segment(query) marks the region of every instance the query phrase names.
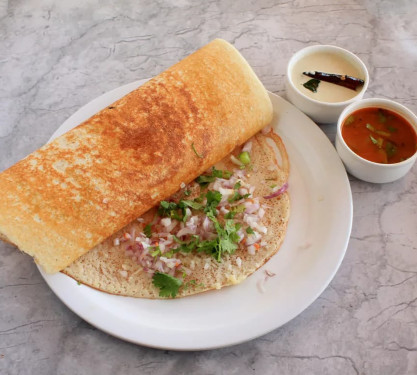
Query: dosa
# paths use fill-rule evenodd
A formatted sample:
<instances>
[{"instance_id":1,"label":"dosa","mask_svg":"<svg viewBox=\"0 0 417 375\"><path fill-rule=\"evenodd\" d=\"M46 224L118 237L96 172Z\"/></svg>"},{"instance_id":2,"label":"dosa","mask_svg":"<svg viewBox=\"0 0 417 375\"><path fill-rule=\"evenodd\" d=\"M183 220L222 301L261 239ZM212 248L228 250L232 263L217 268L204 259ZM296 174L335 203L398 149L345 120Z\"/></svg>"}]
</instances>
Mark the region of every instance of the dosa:
<instances>
[{"instance_id":1,"label":"dosa","mask_svg":"<svg viewBox=\"0 0 417 375\"><path fill-rule=\"evenodd\" d=\"M77 127L36 151L0 174L0 237L14 244L21 250L32 256L46 272L53 273L61 270L165 198L177 191L182 183L188 183L223 158L270 122L272 118L272 105L265 89L248 64L233 46L222 40L215 40L92 117Z\"/></svg>"},{"instance_id":2,"label":"dosa","mask_svg":"<svg viewBox=\"0 0 417 375\"><path fill-rule=\"evenodd\" d=\"M254 234L245 236L248 241L256 242L259 247L251 254L244 240L239 241L239 247L231 254L225 254L219 261L210 254L193 252L172 254L182 263L175 272L171 272L181 284L175 297L183 297L240 283L268 261L278 251L284 240L290 213L290 199L287 191L269 199L263 198L271 196L272 187L281 187L287 184L289 172L289 162L285 147L281 139L275 134L271 132L267 134L258 133L250 139L251 145L251 165L240 172L248 183L255 188L249 199L257 199L262 207L265 207L265 214L257 220L257 224L264 226L268 230L258 239L253 239ZM112 294L143 298L161 298L161 291L154 284L152 274L129 254L129 250L140 246L141 236L146 223L161 222L156 207L151 210L100 244L62 271L81 283L102 291ZM217 170L233 170L237 168L229 156L214 165ZM153 268L157 270L158 256L149 256ZM183 187L182 192L177 192L172 198L177 201L189 187ZM149 242L156 244L160 239L154 232ZM243 148L239 145L232 154L237 157ZM243 228L248 226L242 218L243 212L237 220L242 223ZM197 186L194 196L199 196L202 190ZM144 248L136 254L142 258ZM269 271L264 277L273 276ZM240 202L234 207L243 207ZM162 232L167 230L159 225ZM160 256L170 256L166 252ZM199 185L195 181L191 186ZM166 259L167 263L174 259ZM224 216L219 212L218 217ZM126 235L129 239L124 241ZM166 234L161 235L166 238Z\"/></svg>"}]
</instances>

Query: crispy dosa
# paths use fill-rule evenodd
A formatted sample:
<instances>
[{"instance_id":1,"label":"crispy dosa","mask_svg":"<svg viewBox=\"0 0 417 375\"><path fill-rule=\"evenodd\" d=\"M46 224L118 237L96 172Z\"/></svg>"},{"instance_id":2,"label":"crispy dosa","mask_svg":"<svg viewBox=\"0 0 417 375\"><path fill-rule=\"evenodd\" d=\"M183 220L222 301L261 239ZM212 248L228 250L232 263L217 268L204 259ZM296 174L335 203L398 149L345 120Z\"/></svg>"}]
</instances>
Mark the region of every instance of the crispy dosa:
<instances>
[{"instance_id":1,"label":"crispy dosa","mask_svg":"<svg viewBox=\"0 0 417 375\"><path fill-rule=\"evenodd\" d=\"M248 64L235 48L223 40L215 40L92 117L77 127L36 151L0 174L0 236L30 255L50 274L62 270L88 251L177 190L183 182L188 183L224 157L270 122L272 118L272 105L265 89Z\"/></svg>"},{"instance_id":2,"label":"crispy dosa","mask_svg":"<svg viewBox=\"0 0 417 375\"><path fill-rule=\"evenodd\" d=\"M213 289L219 289L226 286L240 283L270 259L279 249L284 239L290 212L290 204L288 191L278 197L271 199L260 198L268 207L262 222L269 228L263 239L268 244L253 255L249 254L246 247L241 244L234 254L225 256L220 263L210 255L201 253L181 254L177 255L187 269L191 269L191 273L184 278L184 286L180 288L177 297L183 297ZM160 298L159 291L152 283L152 276L126 254L124 246L114 246L114 239L123 237L124 233L138 233L143 231L143 225L136 220L109 238L66 268L63 272L79 282L108 293L133 297L152 298ZM272 132L266 135L259 133L252 138L252 150L251 154L252 168L247 173L250 184L256 187L254 196L262 197L271 193L271 184L282 186L287 182L289 168L288 159L285 148L280 138ZM231 170L236 168L228 156L216 164L216 168L222 170ZM143 216L144 222L150 222L157 212L154 207ZM242 147L237 147L232 154L238 156ZM276 154L281 155L280 160L276 158ZM278 148L271 147L276 143ZM271 139L276 142L271 144Z\"/></svg>"}]
</instances>

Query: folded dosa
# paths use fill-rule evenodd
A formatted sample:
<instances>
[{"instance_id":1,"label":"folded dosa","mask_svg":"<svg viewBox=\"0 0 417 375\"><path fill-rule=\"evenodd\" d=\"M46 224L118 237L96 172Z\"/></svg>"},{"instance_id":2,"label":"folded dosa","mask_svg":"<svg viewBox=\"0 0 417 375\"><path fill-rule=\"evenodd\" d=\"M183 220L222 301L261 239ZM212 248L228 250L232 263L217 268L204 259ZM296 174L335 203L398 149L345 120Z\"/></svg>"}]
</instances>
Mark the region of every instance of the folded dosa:
<instances>
[{"instance_id":1,"label":"folded dosa","mask_svg":"<svg viewBox=\"0 0 417 375\"><path fill-rule=\"evenodd\" d=\"M234 47L222 40L215 40L92 117L77 127L36 151L0 174L0 236L30 255L50 274L61 270L118 230L179 189L180 185L191 181L241 144L270 122L272 117L272 105L265 89L245 60Z\"/></svg>"}]
</instances>

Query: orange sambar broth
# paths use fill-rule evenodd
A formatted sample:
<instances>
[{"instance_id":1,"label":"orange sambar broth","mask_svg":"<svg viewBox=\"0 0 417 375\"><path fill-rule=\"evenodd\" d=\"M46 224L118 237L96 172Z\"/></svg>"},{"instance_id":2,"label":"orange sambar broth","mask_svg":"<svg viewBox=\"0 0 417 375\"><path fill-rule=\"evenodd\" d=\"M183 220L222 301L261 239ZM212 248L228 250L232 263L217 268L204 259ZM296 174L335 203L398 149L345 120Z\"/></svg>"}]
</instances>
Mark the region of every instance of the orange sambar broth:
<instances>
[{"instance_id":1,"label":"orange sambar broth","mask_svg":"<svg viewBox=\"0 0 417 375\"><path fill-rule=\"evenodd\" d=\"M342 136L350 149L363 158L373 162L382 163L395 163L400 162L410 157L416 152L417 142L417 135L411 124L399 115L389 110L378 108L363 108L352 113L344 122L342 126Z\"/></svg>"}]
</instances>

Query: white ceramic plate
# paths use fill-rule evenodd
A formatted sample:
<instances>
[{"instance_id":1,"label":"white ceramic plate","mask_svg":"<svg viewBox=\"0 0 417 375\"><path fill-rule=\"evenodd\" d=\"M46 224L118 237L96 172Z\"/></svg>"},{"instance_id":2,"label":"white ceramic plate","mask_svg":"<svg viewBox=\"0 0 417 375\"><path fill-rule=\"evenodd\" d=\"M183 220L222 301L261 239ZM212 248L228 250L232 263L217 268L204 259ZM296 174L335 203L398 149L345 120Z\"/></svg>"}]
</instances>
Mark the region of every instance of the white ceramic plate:
<instances>
[{"instance_id":1,"label":"white ceramic plate","mask_svg":"<svg viewBox=\"0 0 417 375\"><path fill-rule=\"evenodd\" d=\"M239 343L258 337L279 327L298 315L320 295L334 276L344 256L350 235L352 219L352 200L350 187L345 170L333 146L317 125L292 105L280 97L270 94L275 113L273 124L276 131L282 138L288 151L291 167L289 183L289 190L291 201L291 215L284 244L276 255L264 266L242 283L238 285L177 300L149 300L110 295L76 283L73 279L59 273L52 275L42 274L48 284L58 297L74 312L89 323L110 334L131 342L157 348L181 350L196 350L216 348ZM55 133L52 138L59 136L137 87L145 81L139 81L118 88L95 99L72 115ZM266 269L277 274L263 284Z\"/></svg>"}]
</instances>

